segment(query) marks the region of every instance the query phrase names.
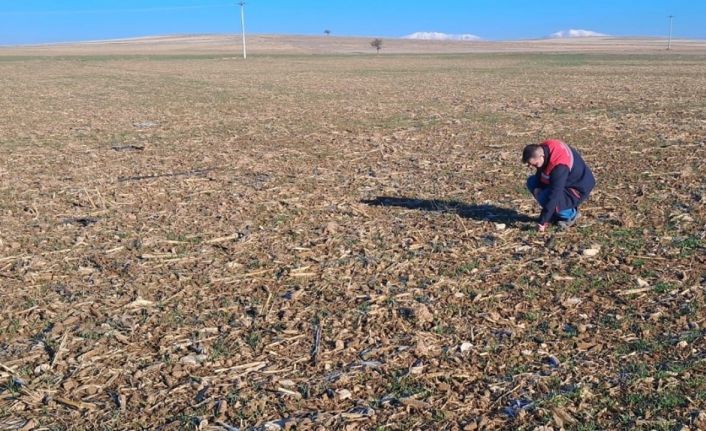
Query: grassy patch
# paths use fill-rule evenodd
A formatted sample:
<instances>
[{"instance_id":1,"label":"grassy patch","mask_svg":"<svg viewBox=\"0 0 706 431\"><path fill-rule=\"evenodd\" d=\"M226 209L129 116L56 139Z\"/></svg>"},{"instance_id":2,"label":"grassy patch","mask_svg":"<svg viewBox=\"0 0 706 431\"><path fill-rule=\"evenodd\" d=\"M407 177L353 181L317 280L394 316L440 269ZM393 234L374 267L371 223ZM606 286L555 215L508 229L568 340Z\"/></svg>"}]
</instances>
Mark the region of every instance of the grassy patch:
<instances>
[{"instance_id":1,"label":"grassy patch","mask_svg":"<svg viewBox=\"0 0 706 431\"><path fill-rule=\"evenodd\" d=\"M615 247L626 250L630 252L636 252L642 249L645 245L645 241L643 237L643 233L641 228L624 228L622 229L618 229L612 230L610 234L611 244Z\"/></svg>"},{"instance_id":2,"label":"grassy patch","mask_svg":"<svg viewBox=\"0 0 706 431\"><path fill-rule=\"evenodd\" d=\"M615 350L617 354L622 355L632 353L653 353L661 351L665 347L663 344L653 340L638 339L617 346Z\"/></svg>"},{"instance_id":3,"label":"grassy patch","mask_svg":"<svg viewBox=\"0 0 706 431\"><path fill-rule=\"evenodd\" d=\"M388 385L387 392L391 395L397 398L404 398L414 396L419 399L424 399L431 395L430 389L421 381L412 376L407 375L407 370L402 370L392 375L388 380Z\"/></svg>"},{"instance_id":4,"label":"grassy patch","mask_svg":"<svg viewBox=\"0 0 706 431\"><path fill-rule=\"evenodd\" d=\"M651 394L628 394L625 398L626 402L633 410L637 414L641 416L647 412L664 413L676 408L685 407L689 404L688 398L682 393L670 391Z\"/></svg>"},{"instance_id":5,"label":"grassy patch","mask_svg":"<svg viewBox=\"0 0 706 431\"><path fill-rule=\"evenodd\" d=\"M673 245L679 249L682 256L687 257L691 256L697 249L703 248L703 241L697 236L692 235L683 238L675 239Z\"/></svg>"},{"instance_id":6,"label":"grassy patch","mask_svg":"<svg viewBox=\"0 0 706 431\"><path fill-rule=\"evenodd\" d=\"M657 293L661 294L666 293L671 291L675 288L672 284L665 282L658 282L654 287L654 291Z\"/></svg>"}]
</instances>

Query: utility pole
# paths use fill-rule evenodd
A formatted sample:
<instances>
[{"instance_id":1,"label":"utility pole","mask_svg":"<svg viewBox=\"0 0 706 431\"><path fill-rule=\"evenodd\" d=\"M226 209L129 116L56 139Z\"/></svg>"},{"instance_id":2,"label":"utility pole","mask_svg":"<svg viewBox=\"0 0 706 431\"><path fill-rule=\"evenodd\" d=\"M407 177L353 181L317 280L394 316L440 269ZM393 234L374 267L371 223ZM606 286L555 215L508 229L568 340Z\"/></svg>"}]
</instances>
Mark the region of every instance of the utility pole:
<instances>
[{"instance_id":1,"label":"utility pole","mask_svg":"<svg viewBox=\"0 0 706 431\"><path fill-rule=\"evenodd\" d=\"M247 59L246 48L245 30L244 9L245 2L241 1L239 2L241 14L241 27L242 39L243 55L243 59Z\"/></svg>"},{"instance_id":2,"label":"utility pole","mask_svg":"<svg viewBox=\"0 0 706 431\"><path fill-rule=\"evenodd\" d=\"M669 35L667 51L671 49L672 31L672 21L674 17L673 15L669 15L668 17L669 19Z\"/></svg>"}]
</instances>

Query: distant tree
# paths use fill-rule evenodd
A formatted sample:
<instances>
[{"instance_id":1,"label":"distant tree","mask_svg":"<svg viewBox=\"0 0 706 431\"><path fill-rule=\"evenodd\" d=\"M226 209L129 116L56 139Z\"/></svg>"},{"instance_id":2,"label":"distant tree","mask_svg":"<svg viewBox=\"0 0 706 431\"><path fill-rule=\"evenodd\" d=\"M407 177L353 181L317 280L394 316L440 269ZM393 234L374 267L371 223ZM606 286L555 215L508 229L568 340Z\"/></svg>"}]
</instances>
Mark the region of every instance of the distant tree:
<instances>
[{"instance_id":1,"label":"distant tree","mask_svg":"<svg viewBox=\"0 0 706 431\"><path fill-rule=\"evenodd\" d=\"M331 30L327 29L325 29L324 32L327 36L331 34Z\"/></svg>"},{"instance_id":2,"label":"distant tree","mask_svg":"<svg viewBox=\"0 0 706 431\"><path fill-rule=\"evenodd\" d=\"M376 38L370 43L372 47L376 48L378 54L382 48L383 44L383 40L379 38Z\"/></svg>"}]
</instances>

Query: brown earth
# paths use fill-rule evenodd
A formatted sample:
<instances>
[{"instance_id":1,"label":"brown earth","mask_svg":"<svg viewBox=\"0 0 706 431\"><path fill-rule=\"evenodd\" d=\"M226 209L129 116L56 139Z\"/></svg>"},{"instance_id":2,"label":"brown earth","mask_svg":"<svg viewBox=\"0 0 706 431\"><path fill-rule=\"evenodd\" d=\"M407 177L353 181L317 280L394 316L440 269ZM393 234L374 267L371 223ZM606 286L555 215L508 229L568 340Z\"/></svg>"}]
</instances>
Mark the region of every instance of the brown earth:
<instances>
[{"instance_id":1,"label":"brown earth","mask_svg":"<svg viewBox=\"0 0 706 431\"><path fill-rule=\"evenodd\" d=\"M194 49L196 42L139 41L119 44L2 49L0 146L0 429L573 429L702 429L706 421L706 245L706 162L706 56L700 51L627 50L620 53L478 53L391 55L393 40L377 55L308 55L278 54L262 41L246 62L227 46ZM576 228L539 234L532 220L539 211L523 187L528 171L518 160L523 144L558 136L580 149L599 180Z\"/></svg>"}]
</instances>

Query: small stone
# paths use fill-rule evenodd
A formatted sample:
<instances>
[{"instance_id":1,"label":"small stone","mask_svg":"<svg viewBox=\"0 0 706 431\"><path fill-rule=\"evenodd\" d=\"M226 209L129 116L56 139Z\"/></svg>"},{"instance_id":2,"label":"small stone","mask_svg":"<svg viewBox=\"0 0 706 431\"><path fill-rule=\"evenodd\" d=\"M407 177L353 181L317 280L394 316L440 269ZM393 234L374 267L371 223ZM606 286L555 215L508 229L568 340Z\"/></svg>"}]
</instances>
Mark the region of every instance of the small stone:
<instances>
[{"instance_id":1,"label":"small stone","mask_svg":"<svg viewBox=\"0 0 706 431\"><path fill-rule=\"evenodd\" d=\"M570 307L575 306L581 303L582 302L581 298L575 297L570 297L563 301L562 304L563 305L566 307Z\"/></svg>"},{"instance_id":2,"label":"small stone","mask_svg":"<svg viewBox=\"0 0 706 431\"><path fill-rule=\"evenodd\" d=\"M346 389L341 389L337 391L336 392L337 398L342 401L348 399L350 399L352 395L350 391Z\"/></svg>"},{"instance_id":3,"label":"small stone","mask_svg":"<svg viewBox=\"0 0 706 431\"><path fill-rule=\"evenodd\" d=\"M648 282L643 279L639 277L637 277L637 283L640 288L645 287L646 287L650 284Z\"/></svg>"},{"instance_id":4,"label":"small stone","mask_svg":"<svg viewBox=\"0 0 706 431\"><path fill-rule=\"evenodd\" d=\"M194 356L195 355L187 355L181 358L180 359L180 363L187 365L194 365L198 363Z\"/></svg>"},{"instance_id":5,"label":"small stone","mask_svg":"<svg viewBox=\"0 0 706 431\"><path fill-rule=\"evenodd\" d=\"M42 364L36 367L35 366L34 373L36 375L40 375L50 370L51 368L52 367L48 364Z\"/></svg>"},{"instance_id":6,"label":"small stone","mask_svg":"<svg viewBox=\"0 0 706 431\"><path fill-rule=\"evenodd\" d=\"M687 347L688 347L688 345L687 341L683 340L676 345L680 348L683 349Z\"/></svg>"},{"instance_id":7,"label":"small stone","mask_svg":"<svg viewBox=\"0 0 706 431\"><path fill-rule=\"evenodd\" d=\"M598 245L594 245L590 248L584 249L582 253L584 255L582 256L592 257L598 255L600 251L600 246Z\"/></svg>"},{"instance_id":8,"label":"small stone","mask_svg":"<svg viewBox=\"0 0 706 431\"><path fill-rule=\"evenodd\" d=\"M463 342L459 347L460 352L463 353L464 353L470 350L473 346L473 344L469 342Z\"/></svg>"},{"instance_id":9,"label":"small stone","mask_svg":"<svg viewBox=\"0 0 706 431\"><path fill-rule=\"evenodd\" d=\"M417 375L422 374L424 367L424 363L420 360L418 360L410 367L409 372L411 374Z\"/></svg>"},{"instance_id":10,"label":"small stone","mask_svg":"<svg viewBox=\"0 0 706 431\"><path fill-rule=\"evenodd\" d=\"M190 354L180 358L180 363L187 365L195 365L200 364L200 363L205 361L208 357L207 355L203 354Z\"/></svg>"},{"instance_id":11,"label":"small stone","mask_svg":"<svg viewBox=\"0 0 706 431\"><path fill-rule=\"evenodd\" d=\"M263 425L263 429L267 431L279 431L283 429L282 422L281 420L277 421L274 421L268 422Z\"/></svg>"},{"instance_id":12,"label":"small stone","mask_svg":"<svg viewBox=\"0 0 706 431\"><path fill-rule=\"evenodd\" d=\"M495 223L494 225L497 231L498 230L505 230L506 228L506 224L502 223Z\"/></svg>"}]
</instances>

